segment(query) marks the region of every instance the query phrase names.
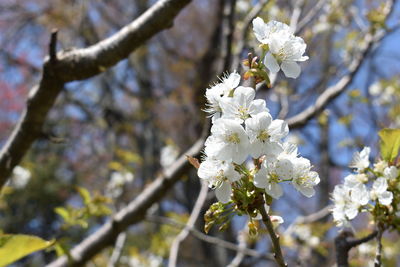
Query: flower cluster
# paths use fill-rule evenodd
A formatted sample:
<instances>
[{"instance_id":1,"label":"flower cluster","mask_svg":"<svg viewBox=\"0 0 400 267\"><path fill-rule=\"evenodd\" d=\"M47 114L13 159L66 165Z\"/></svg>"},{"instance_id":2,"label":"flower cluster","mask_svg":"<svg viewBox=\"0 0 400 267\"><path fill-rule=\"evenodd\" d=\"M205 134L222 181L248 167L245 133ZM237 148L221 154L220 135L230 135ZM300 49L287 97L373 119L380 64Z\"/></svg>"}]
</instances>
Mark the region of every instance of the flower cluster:
<instances>
[{"instance_id":1,"label":"flower cluster","mask_svg":"<svg viewBox=\"0 0 400 267\"><path fill-rule=\"evenodd\" d=\"M253 20L253 30L258 41L262 44L261 46L266 54L264 58L264 64L271 73L277 73L281 68L287 78L296 78L300 75L301 69L297 62L305 61L308 60L308 56L303 56L306 49L306 44L302 38L295 36L291 28L287 25L283 23L275 21L271 21L266 23L260 18L258 17Z\"/></svg>"},{"instance_id":2,"label":"flower cluster","mask_svg":"<svg viewBox=\"0 0 400 267\"><path fill-rule=\"evenodd\" d=\"M337 185L334 189L332 196L334 204L332 211L334 220L338 226L350 226L350 220L354 219L360 212L369 212L373 215L375 220L383 222L388 221L392 221L392 215L398 217L399 213L393 200L399 198L399 189L397 185L400 178L400 173L398 168L392 164L390 167L388 162L383 160L377 161L371 169L369 158L370 152L370 147L366 147L360 152L355 153L349 167L354 169L355 173L350 174L344 178L344 183Z\"/></svg>"},{"instance_id":3,"label":"flower cluster","mask_svg":"<svg viewBox=\"0 0 400 267\"><path fill-rule=\"evenodd\" d=\"M283 142L282 139L287 136L289 131L287 123L282 120L273 119L268 110L265 101L261 99L255 99L255 90L250 87L239 86L240 80L239 74L233 72L219 83L207 90L206 95L209 107L207 111L213 116L211 134L205 142L205 158L198 170L198 176L208 181L210 187L215 189L218 200L224 204L232 200L232 187L239 188L243 180L250 181L255 187L265 191L270 196L276 199L282 196L283 192L280 183L285 182L291 182L296 189L308 197L313 196L315 192L313 187L319 183L318 173L311 171L311 165L309 160L298 156L296 145ZM250 157L257 163L252 169L248 169L244 163Z\"/></svg>"}]
</instances>

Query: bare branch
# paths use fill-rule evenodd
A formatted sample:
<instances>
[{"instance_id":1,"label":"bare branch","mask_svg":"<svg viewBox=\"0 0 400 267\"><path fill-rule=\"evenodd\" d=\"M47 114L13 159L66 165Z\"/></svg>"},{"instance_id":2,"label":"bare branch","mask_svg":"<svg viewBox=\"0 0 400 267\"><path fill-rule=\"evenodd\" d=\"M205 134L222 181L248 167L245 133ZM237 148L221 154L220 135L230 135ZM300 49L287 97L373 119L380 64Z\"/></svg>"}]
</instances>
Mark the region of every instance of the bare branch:
<instances>
[{"instance_id":1,"label":"bare branch","mask_svg":"<svg viewBox=\"0 0 400 267\"><path fill-rule=\"evenodd\" d=\"M188 235L190 231L190 229L194 227L194 225L198 218L205 202L207 197L208 187L207 182L203 181L202 182L201 189L198 197L195 203L195 204L188 221L185 227L178 235L174 240L172 243L170 251L169 258L168 266L171 267L175 267L177 263L177 261L179 250L180 243L184 241Z\"/></svg>"},{"instance_id":2,"label":"bare branch","mask_svg":"<svg viewBox=\"0 0 400 267\"><path fill-rule=\"evenodd\" d=\"M246 243L246 237L248 230L248 228L246 224L245 227L238 233L237 238L238 242L238 246L243 249L245 249L247 244ZM236 267L240 266L241 263L245 257L246 256L244 252L243 254L243 251L238 251L236 255L227 267Z\"/></svg>"},{"instance_id":3,"label":"bare branch","mask_svg":"<svg viewBox=\"0 0 400 267\"><path fill-rule=\"evenodd\" d=\"M108 266L109 267L110 267L119 266L117 265L122 254L122 251L124 247L126 239L127 233L125 232L121 232L118 236L116 242L115 241L115 246L109 261Z\"/></svg>"},{"instance_id":4,"label":"bare branch","mask_svg":"<svg viewBox=\"0 0 400 267\"><path fill-rule=\"evenodd\" d=\"M50 55L45 61L43 67L43 73L40 83L32 88L29 95L26 108L23 112L15 128L0 152L0 188L4 185L11 173L13 168L19 163L30 147L33 142L39 137L48 112L53 105L57 97L62 90L65 83L76 80L83 80L98 74L125 58L138 47L157 33L167 28L172 26L173 20L182 8L188 4L191 0L160 0L150 8L143 14L135 20L110 37L92 46L86 48L60 52L55 56L56 33L52 35L52 40L49 45L50 49ZM52 61L57 57L57 64L52 64Z\"/></svg>"},{"instance_id":5,"label":"bare branch","mask_svg":"<svg viewBox=\"0 0 400 267\"><path fill-rule=\"evenodd\" d=\"M343 92L344 92L351 83L361 67L371 50L376 46L386 37L397 28L397 26L385 32L381 32L375 35L370 34L372 33L367 33L364 38L365 42L361 46L360 52L358 54L351 63L348 68L349 73L341 78L337 83L327 88L317 99L314 105L309 107L300 113L292 117L287 120L289 127L293 128L297 128L303 126L310 120L321 112L330 103ZM386 19L389 17L393 9L393 0L387 3L385 11L386 15Z\"/></svg>"},{"instance_id":6,"label":"bare branch","mask_svg":"<svg viewBox=\"0 0 400 267\"><path fill-rule=\"evenodd\" d=\"M267 4L268 0L260 0L252 9L247 15L244 19L242 26L240 29L241 30L237 32L237 38L236 51L233 56L231 67L231 69L235 70L235 69L239 71L240 66L241 62L241 58L240 57L246 43L246 37L248 30L249 27L252 22L252 21L262 10L265 6Z\"/></svg>"},{"instance_id":7,"label":"bare branch","mask_svg":"<svg viewBox=\"0 0 400 267\"><path fill-rule=\"evenodd\" d=\"M337 263L336 261L338 267L347 267L349 266L348 261L348 257L350 249L359 245L363 243L365 243L371 240L376 237L378 232L376 231L373 232L369 235L363 238L359 239L354 239L352 238L353 236L352 232L346 231L342 231L335 239L336 259Z\"/></svg>"},{"instance_id":8,"label":"bare branch","mask_svg":"<svg viewBox=\"0 0 400 267\"><path fill-rule=\"evenodd\" d=\"M269 254L263 254L255 250L247 248L242 248L235 244L216 237L210 236L203 233L194 228L189 228L191 234L197 238L205 242L212 244L231 250L241 253L251 257L263 259L268 260L274 260L273 256ZM149 221L166 224L182 228L184 228L186 225L175 221L168 218L150 215L146 216Z\"/></svg>"}]
</instances>

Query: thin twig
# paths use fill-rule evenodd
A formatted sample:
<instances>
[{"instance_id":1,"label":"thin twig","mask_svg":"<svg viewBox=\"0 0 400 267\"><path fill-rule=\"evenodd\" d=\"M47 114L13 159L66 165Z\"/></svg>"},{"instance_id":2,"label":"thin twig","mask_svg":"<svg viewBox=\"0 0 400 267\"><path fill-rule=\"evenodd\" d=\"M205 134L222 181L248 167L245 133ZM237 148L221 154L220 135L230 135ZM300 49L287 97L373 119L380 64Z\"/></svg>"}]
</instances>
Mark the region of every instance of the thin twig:
<instances>
[{"instance_id":1,"label":"thin twig","mask_svg":"<svg viewBox=\"0 0 400 267\"><path fill-rule=\"evenodd\" d=\"M255 250L247 248L242 248L235 244L216 237L210 236L203 233L194 228L189 228L190 233L195 237L205 242L216 245L223 248L238 252L241 252L247 256L267 260L274 260L273 255L261 253ZM156 223L166 224L177 227L182 228L186 227L186 225L182 223L176 221L169 218L159 216L151 215L147 215L146 218L148 221Z\"/></svg>"},{"instance_id":2,"label":"thin twig","mask_svg":"<svg viewBox=\"0 0 400 267\"><path fill-rule=\"evenodd\" d=\"M247 223L244 228L239 232L237 236L238 246L243 249L245 249L247 244L246 243L246 236L248 232L248 230ZM242 252L244 251L238 251L236 255L227 267L238 267L241 263L246 255Z\"/></svg>"},{"instance_id":3,"label":"thin twig","mask_svg":"<svg viewBox=\"0 0 400 267\"><path fill-rule=\"evenodd\" d=\"M236 51L233 55L232 63L230 69L235 69L239 71L241 64L241 55L245 47L246 42L246 38L249 26L251 25L252 21L262 10L268 2L270 0L260 0L251 10L244 19L242 25L242 27L237 31L236 36Z\"/></svg>"},{"instance_id":4,"label":"thin twig","mask_svg":"<svg viewBox=\"0 0 400 267\"><path fill-rule=\"evenodd\" d=\"M279 241L280 237L275 233L272 222L263 204L262 206L259 210L262 217L262 220L265 225L266 226L272 242L274 252L274 256L275 260L279 266L284 267L288 266L287 265L284 260L282 252Z\"/></svg>"},{"instance_id":5,"label":"thin twig","mask_svg":"<svg viewBox=\"0 0 400 267\"><path fill-rule=\"evenodd\" d=\"M118 266L118 263L120 258L122 254L122 251L124 247L127 235L126 232L123 232L119 234L115 243L115 246L109 261L108 266L109 267L111 267Z\"/></svg>"},{"instance_id":6,"label":"thin twig","mask_svg":"<svg viewBox=\"0 0 400 267\"><path fill-rule=\"evenodd\" d=\"M378 245L377 247L375 260L374 265L375 267L379 267L382 266L382 239L383 231L384 229L380 226L378 226L378 230L376 236L377 241Z\"/></svg>"},{"instance_id":7,"label":"thin twig","mask_svg":"<svg viewBox=\"0 0 400 267\"><path fill-rule=\"evenodd\" d=\"M193 228L195 223L197 220L199 216L207 197L208 187L207 183L204 181L202 181L201 188L200 192L194 206L188 221L185 227L178 235L174 240L172 243L170 251L169 258L168 266L171 267L175 267L177 263L178 253L179 253L179 249L181 242L183 242L189 234L191 228Z\"/></svg>"}]
</instances>

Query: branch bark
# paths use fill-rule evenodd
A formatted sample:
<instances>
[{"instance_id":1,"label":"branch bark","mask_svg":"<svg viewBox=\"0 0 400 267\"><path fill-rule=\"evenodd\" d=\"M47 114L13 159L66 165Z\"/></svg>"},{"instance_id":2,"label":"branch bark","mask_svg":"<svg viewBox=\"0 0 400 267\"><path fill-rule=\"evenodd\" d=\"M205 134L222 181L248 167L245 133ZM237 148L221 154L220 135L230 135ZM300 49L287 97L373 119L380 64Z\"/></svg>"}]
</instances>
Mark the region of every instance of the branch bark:
<instances>
[{"instance_id":1,"label":"branch bark","mask_svg":"<svg viewBox=\"0 0 400 267\"><path fill-rule=\"evenodd\" d=\"M40 135L47 115L64 86L65 83L77 80L83 80L94 76L113 66L124 59L138 47L157 33L172 26L174 19L178 14L191 0L160 0L139 17L135 20L110 37L98 43L87 48L62 51L57 54L55 52L55 34L53 34L50 43L50 56L46 58L43 67L43 71L40 83L32 88L29 94L26 107L12 133L3 147L0 153L0 189L5 184L13 169L21 160L32 144Z\"/></svg>"},{"instance_id":2,"label":"branch bark","mask_svg":"<svg viewBox=\"0 0 400 267\"><path fill-rule=\"evenodd\" d=\"M265 225L266 226L272 242L274 252L274 256L275 260L280 267L286 267L287 265L285 262L280 245L279 239L280 239L278 235L274 231L272 222L263 205L259 210L262 217L262 220Z\"/></svg>"},{"instance_id":3,"label":"branch bark","mask_svg":"<svg viewBox=\"0 0 400 267\"><path fill-rule=\"evenodd\" d=\"M335 239L336 258L337 264L338 267L347 267L349 266L348 261L348 257L350 249L359 245L363 243L365 243L371 240L377 236L378 232L376 231L373 232L369 235L363 238L359 239L354 239L352 238L353 234L348 231L344 231L338 235Z\"/></svg>"}]
</instances>

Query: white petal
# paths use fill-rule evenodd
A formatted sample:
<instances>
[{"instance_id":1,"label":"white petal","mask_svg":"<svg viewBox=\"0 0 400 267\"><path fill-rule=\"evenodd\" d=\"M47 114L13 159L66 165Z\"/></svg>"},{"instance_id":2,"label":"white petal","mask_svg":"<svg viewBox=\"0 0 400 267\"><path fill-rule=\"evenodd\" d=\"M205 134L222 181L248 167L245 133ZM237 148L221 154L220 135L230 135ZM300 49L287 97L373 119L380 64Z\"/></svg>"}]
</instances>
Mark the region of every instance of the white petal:
<instances>
[{"instance_id":1,"label":"white petal","mask_svg":"<svg viewBox=\"0 0 400 267\"><path fill-rule=\"evenodd\" d=\"M383 205L390 205L392 201L393 197L393 193L388 191L386 191L381 194L380 194L379 198L379 202Z\"/></svg>"},{"instance_id":2,"label":"white petal","mask_svg":"<svg viewBox=\"0 0 400 267\"><path fill-rule=\"evenodd\" d=\"M268 194L272 197L276 199L280 198L283 194L283 191L280 185L276 183L269 183L267 187L265 189Z\"/></svg>"},{"instance_id":3,"label":"white petal","mask_svg":"<svg viewBox=\"0 0 400 267\"><path fill-rule=\"evenodd\" d=\"M351 220L355 218L358 214L358 206L354 206L354 205L349 207L345 210L345 214L349 220Z\"/></svg>"},{"instance_id":4,"label":"white petal","mask_svg":"<svg viewBox=\"0 0 400 267\"><path fill-rule=\"evenodd\" d=\"M314 188L310 187L301 187L299 191L305 196L309 198L313 196L314 196L315 192Z\"/></svg>"},{"instance_id":5,"label":"white petal","mask_svg":"<svg viewBox=\"0 0 400 267\"><path fill-rule=\"evenodd\" d=\"M293 178L293 166L292 162L288 159L281 159L276 163L275 168L276 174L278 175L279 179L285 179L285 180Z\"/></svg>"},{"instance_id":6,"label":"white petal","mask_svg":"<svg viewBox=\"0 0 400 267\"><path fill-rule=\"evenodd\" d=\"M280 69L280 68L277 61L272 54L268 52L265 57L264 60L264 64L268 69L271 73L277 73Z\"/></svg>"},{"instance_id":7,"label":"white petal","mask_svg":"<svg viewBox=\"0 0 400 267\"><path fill-rule=\"evenodd\" d=\"M253 30L256 37L259 42L263 43L268 40L266 40L265 32L266 30L266 26L263 20L259 17L258 17L254 19L252 23L253 23Z\"/></svg>"},{"instance_id":8,"label":"white petal","mask_svg":"<svg viewBox=\"0 0 400 267\"><path fill-rule=\"evenodd\" d=\"M272 121L270 126L268 130L271 136L271 140L276 141L281 141L279 140L287 136L289 132L289 129L287 124L285 121L276 119Z\"/></svg>"},{"instance_id":9,"label":"white petal","mask_svg":"<svg viewBox=\"0 0 400 267\"><path fill-rule=\"evenodd\" d=\"M281 65L282 70L287 78L296 78L300 75L301 69L299 65L296 62L292 61L284 61Z\"/></svg>"},{"instance_id":10,"label":"white petal","mask_svg":"<svg viewBox=\"0 0 400 267\"><path fill-rule=\"evenodd\" d=\"M216 196L219 202L224 203L226 203L230 201L231 197L231 186L229 183L225 182L223 182L221 186L215 190Z\"/></svg>"},{"instance_id":11,"label":"white petal","mask_svg":"<svg viewBox=\"0 0 400 267\"><path fill-rule=\"evenodd\" d=\"M254 179L254 185L259 188L265 188L267 187L269 183L267 177L267 170L263 167L258 171L259 172L255 174Z\"/></svg>"}]
</instances>

